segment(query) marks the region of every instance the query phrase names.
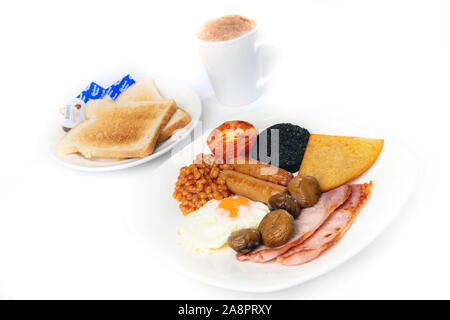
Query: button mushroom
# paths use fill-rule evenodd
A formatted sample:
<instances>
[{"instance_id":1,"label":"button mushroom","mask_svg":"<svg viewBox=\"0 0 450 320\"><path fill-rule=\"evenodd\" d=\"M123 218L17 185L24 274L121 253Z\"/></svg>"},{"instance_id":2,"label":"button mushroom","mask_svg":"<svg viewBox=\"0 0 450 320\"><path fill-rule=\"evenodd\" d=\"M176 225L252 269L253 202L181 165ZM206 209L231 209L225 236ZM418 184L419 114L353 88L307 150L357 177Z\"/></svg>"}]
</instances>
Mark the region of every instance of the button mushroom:
<instances>
[{"instance_id":1,"label":"button mushroom","mask_svg":"<svg viewBox=\"0 0 450 320\"><path fill-rule=\"evenodd\" d=\"M290 181L288 185L288 190L291 195L299 202L302 208L306 208L314 206L318 201L321 195L321 192L319 183L315 177L308 175L299 174Z\"/></svg>"},{"instance_id":2,"label":"button mushroom","mask_svg":"<svg viewBox=\"0 0 450 320\"><path fill-rule=\"evenodd\" d=\"M234 250L241 253L246 254L250 252L254 249L260 245L260 233L257 229L246 228L248 229L243 229L232 232L228 238L228 245Z\"/></svg>"},{"instance_id":3,"label":"button mushroom","mask_svg":"<svg viewBox=\"0 0 450 320\"><path fill-rule=\"evenodd\" d=\"M271 210L283 209L290 213L294 218L298 217L301 211L301 207L299 202L297 200L287 193L279 193L281 194L276 194L271 197L268 202L269 206Z\"/></svg>"},{"instance_id":4,"label":"button mushroom","mask_svg":"<svg viewBox=\"0 0 450 320\"><path fill-rule=\"evenodd\" d=\"M277 247L286 244L294 231L294 218L285 210L280 209L272 211L266 215L260 223L258 229L261 234L261 237L264 244L269 247Z\"/></svg>"}]
</instances>

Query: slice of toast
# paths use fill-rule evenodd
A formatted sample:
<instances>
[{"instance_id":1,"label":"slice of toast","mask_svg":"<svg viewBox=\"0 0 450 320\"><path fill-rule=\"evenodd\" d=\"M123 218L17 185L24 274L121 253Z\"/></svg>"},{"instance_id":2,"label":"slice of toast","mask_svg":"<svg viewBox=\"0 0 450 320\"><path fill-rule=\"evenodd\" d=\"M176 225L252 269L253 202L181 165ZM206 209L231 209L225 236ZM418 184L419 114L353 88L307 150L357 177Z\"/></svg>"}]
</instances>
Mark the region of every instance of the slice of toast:
<instances>
[{"instance_id":1,"label":"slice of toast","mask_svg":"<svg viewBox=\"0 0 450 320\"><path fill-rule=\"evenodd\" d=\"M153 79L149 76L145 76L136 81L136 83L131 86L121 94L119 96L115 102L119 103L131 101L154 101L165 100L160 94ZM163 129L158 140L158 144L159 143L167 139L175 133L175 131L180 129L184 127L191 122L191 118L187 112L181 108L178 108L176 112L170 120L169 122Z\"/></svg>"},{"instance_id":2,"label":"slice of toast","mask_svg":"<svg viewBox=\"0 0 450 320\"><path fill-rule=\"evenodd\" d=\"M97 99L95 100L89 100L86 104L84 109L85 119L89 119L94 118L97 116L101 116L103 113L107 112L109 108L117 106L126 105L131 105L131 103L127 103L119 104L109 99Z\"/></svg>"},{"instance_id":3,"label":"slice of toast","mask_svg":"<svg viewBox=\"0 0 450 320\"><path fill-rule=\"evenodd\" d=\"M144 101L165 100L160 94L153 79L148 76L144 76L138 80L132 85L119 95L119 96L116 100L117 103L133 101Z\"/></svg>"},{"instance_id":4,"label":"slice of toast","mask_svg":"<svg viewBox=\"0 0 450 320\"><path fill-rule=\"evenodd\" d=\"M96 157L113 158L120 158L145 157L152 154L159 136L162 128L168 123L170 119L177 110L177 106L174 100L135 102L122 103L120 104L105 100L103 102L94 104L96 107L86 111L87 119L66 133L57 145L58 152L65 154L79 152L86 158Z\"/></svg>"},{"instance_id":5,"label":"slice of toast","mask_svg":"<svg viewBox=\"0 0 450 320\"><path fill-rule=\"evenodd\" d=\"M163 142L169 138L174 134L176 130L182 129L190 123L191 119L189 115L185 110L181 108L177 108L177 109L166 125L162 129L158 138L157 143ZM85 106L84 110L86 119L91 119L89 118L95 117L96 114L104 112L105 109L113 107L120 104L114 102L110 100L104 99L99 99L95 100L90 100Z\"/></svg>"},{"instance_id":6,"label":"slice of toast","mask_svg":"<svg viewBox=\"0 0 450 320\"><path fill-rule=\"evenodd\" d=\"M300 168L299 174L306 174L314 176L319 182L322 191L328 191L346 183L362 174L373 164L379 155L383 147L384 143L384 139L376 139L355 137L337 136L315 134L311 134L306 149Z\"/></svg>"},{"instance_id":7,"label":"slice of toast","mask_svg":"<svg viewBox=\"0 0 450 320\"><path fill-rule=\"evenodd\" d=\"M182 108L178 108L170 120L167 124L162 130L159 137L157 142L160 143L166 140L172 136L176 131L185 127L190 123L191 119L191 118L187 112L183 109Z\"/></svg>"}]
</instances>

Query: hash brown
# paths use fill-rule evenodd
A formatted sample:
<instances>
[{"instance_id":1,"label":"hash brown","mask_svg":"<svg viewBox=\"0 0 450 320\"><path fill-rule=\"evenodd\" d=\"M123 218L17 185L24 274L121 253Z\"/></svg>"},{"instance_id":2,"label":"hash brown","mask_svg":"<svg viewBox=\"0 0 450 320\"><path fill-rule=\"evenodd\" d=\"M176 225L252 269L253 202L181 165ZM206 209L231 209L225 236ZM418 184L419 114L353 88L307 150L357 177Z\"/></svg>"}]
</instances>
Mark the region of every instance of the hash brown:
<instances>
[{"instance_id":1,"label":"hash brown","mask_svg":"<svg viewBox=\"0 0 450 320\"><path fill-rule=\"evenodd\" d=\"M300 168L299 174L306 174L314 176L319 182L322 191L327 191L333 189L350 181L357 177L367 170L375 161L379 155L383 147L384 143L384 139L377 139L354 137L311 134L309 140Z\"/></svg>"}]
</instances>

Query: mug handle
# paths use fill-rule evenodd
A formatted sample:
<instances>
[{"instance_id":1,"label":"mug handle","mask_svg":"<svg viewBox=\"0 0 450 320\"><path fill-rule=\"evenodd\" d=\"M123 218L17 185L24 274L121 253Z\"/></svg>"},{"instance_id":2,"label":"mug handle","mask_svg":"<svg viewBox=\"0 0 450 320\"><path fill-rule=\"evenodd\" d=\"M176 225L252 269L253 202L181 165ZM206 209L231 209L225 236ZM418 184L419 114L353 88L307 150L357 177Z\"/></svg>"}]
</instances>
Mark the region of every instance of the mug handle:
<instances>
[{"instance_id":1,"label":"mug handle","mask_svg":"<svg viewBox=\"0 0 450 320\"><path fill-rule=\"evenodd\" d=\"M279 66L279 52L277 48L273 45L265 43L257 43L256 46L256 50L258 62L258 69L260 73L260 77L257 81L256 85L259 90L264 89L268 82L272 79L276 72Z\"/></svg>"}]
</instances>

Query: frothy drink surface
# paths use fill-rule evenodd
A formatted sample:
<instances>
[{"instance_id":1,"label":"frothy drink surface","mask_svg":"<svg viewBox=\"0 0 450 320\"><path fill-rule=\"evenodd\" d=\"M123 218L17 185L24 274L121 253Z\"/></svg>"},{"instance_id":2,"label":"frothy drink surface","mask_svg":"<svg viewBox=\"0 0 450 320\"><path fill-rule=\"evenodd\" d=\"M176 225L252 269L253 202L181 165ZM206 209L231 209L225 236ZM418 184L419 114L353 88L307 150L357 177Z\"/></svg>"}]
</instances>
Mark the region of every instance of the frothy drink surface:
<instances>
[{"instance_id":1,"label":"frothy drink surface","mask_svg":"<svg viewBox=\"0 0 450 320\"><path fill-rule=\"evenodd\" d=\"M255 28L256 24L253 20L243 17L239 15L227 15L217 19L213 19L206 21L197 34L197 37L202 40L209 41L225 41L240 37Z\"/></svg>"}]
</instances>

